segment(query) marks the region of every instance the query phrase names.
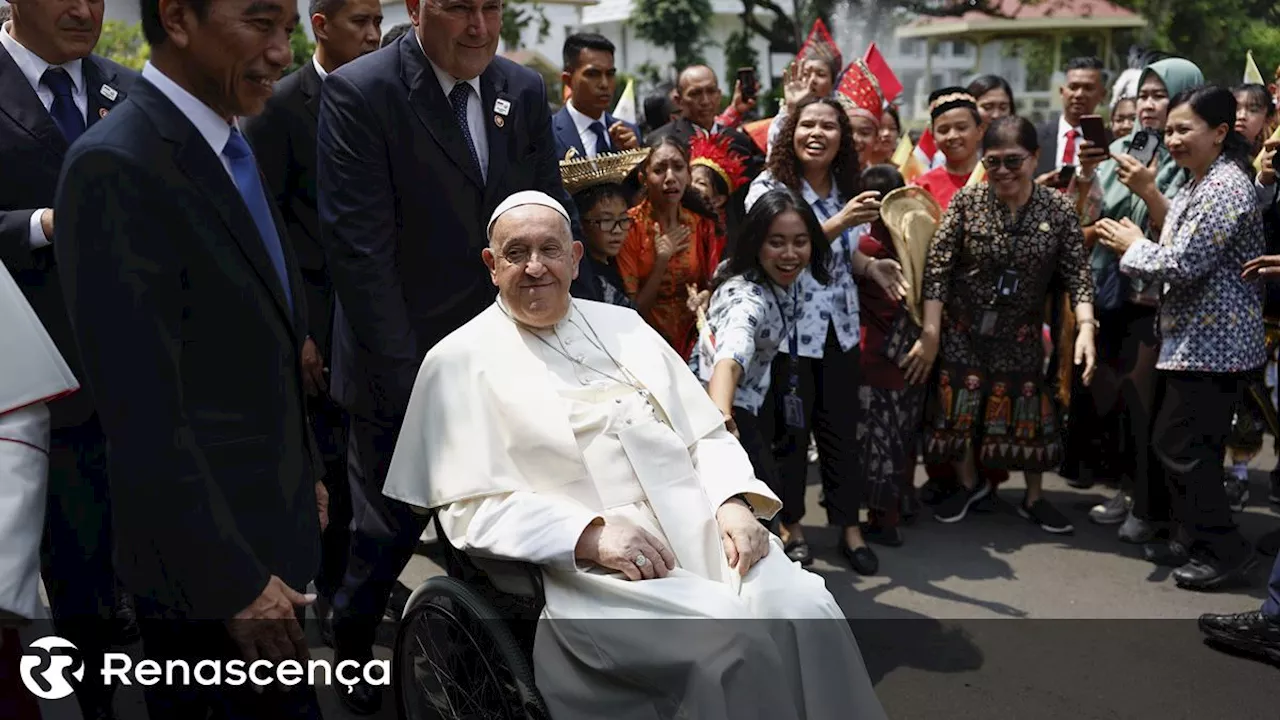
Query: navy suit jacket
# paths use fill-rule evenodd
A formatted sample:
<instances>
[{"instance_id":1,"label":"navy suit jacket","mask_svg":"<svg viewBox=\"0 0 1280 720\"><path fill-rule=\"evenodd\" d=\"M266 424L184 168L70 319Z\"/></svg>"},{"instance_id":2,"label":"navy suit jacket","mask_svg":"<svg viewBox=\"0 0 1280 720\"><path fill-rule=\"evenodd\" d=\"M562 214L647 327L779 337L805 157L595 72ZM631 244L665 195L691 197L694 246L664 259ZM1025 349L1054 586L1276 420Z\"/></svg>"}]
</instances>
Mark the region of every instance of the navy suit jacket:
<instances>
[{"instance_id":1,"label":"navy suit jacket","mask_svg":"<svg viewBox=\"0 0 1280 720\"><path fill-rule=\"evenodd\" d=\"M489 152L487 183L475 166L448 99L413 33L388 46L343 66L324 81L318 127L318 202L321 236L337 296L331 372L333 397L342 407L359 416L392 424L403 417L419 366L431 346L490 306L497 294L480 254L488 245L486 227L494 209L508 196L520 190L541 190L560 200L574 219L575 237L581 235L572 201L562 187L544 84L538 73L496 56L479 78ZM500 99L510 104L506 116L494 109Z\"/></svg>"},{"instance_id":2,"label":"navy suit jacket","mask_svg":"<svg viewBox=\"0 0 1280 720\"><path fill-rule=\"evenodd\" d=\"M577 157L586 157L586 151L577 128L566 104L555 114L552 120L556 146L556 157L559 161L564 159L571 148L575 151ZM603 125L607 134L608 128L619 120L606 111L603 118ZM626 126L631 129L642 147L644 142L640 129L632 123L623 121Z\"/></svg>"},{"instance_id":3,"label":"navy suit jacket","mask_svg":"<svg viewBox=\"0 0 1280 720\"><path fill-rule=\"evenodd\" d=\"M6 50L0 45L0 259L8 269L77 378L83 383L84 377L76 352L51 245L32 251L30 244L30 218L37 209L53 207L56 187L68 144L36 93ZM100 56L89 56L81 62L87 91L87 125L91 128L125 99L138 74ZM53 428L81 425L94 414L90 393L80 391L50 404Z\"/></svg>"},{"instance_id":4,"label":"navy suit jacket","mask_svg":"<svg viewBox=\"0 0 1280 720\"><path fill-rule=\"evenodd\" d=\"M293 303L285 295L257 227L218 155L184 114L151 83L139 79L128 100L74 144L67 158L57 191L54 247L88 389L92 392L109 446L109 472L118 572L127 589L189 619L226 619L251 604L274 574L298 592L313 578L319 562L319 524L314 487L320 465L306 417L300 362L307 312L297 264L288 242L282 242ZM273 211L276 229L283 234L283 220Z\"/></svg>"}]
</instances>

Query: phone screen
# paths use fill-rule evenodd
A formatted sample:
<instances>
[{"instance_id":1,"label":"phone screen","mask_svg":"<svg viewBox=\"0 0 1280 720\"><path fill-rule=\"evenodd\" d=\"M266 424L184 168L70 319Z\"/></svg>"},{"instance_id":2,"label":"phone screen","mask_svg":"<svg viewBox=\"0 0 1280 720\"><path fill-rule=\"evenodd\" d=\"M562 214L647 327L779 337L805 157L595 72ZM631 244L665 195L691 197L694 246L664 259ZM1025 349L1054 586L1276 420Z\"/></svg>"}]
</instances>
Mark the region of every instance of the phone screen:
<instances>
[{"instance_id":1,"label":"phone screen","mask_svg":"<svg viewBox=\"0 0 1280 720\"><path fill-rule=\"evenodd\" d=\"M1080 121L1081 130L1085 140L1101 147L1106 147L1109 143L1107 131L1101 116L1095 115L1088 115L1082 117Z\"/></svg>"},{"instance_id":2,"label":"phone screen","mask_svg":"<svg viewBox=\"0 0 1280 720\"><path fill-rule=\"evenodd\" d=\"M1076 167L1073 165L1065 165L1060 168L1057 180L1059 187L1066 187L1070 183L1076 172Z\"/></svg>"},{"instance_id":3,"label":"phone screen","mask_svg":"<svg viewBox=\"0 0 1280 720\"><path fill-rule=\"evenodd\" d=\"M740 68L737 72L737 77L742 89L743 98L747 99L754 98L757 92L755 70L751 68Z\"/></svg>"}]
</instances>

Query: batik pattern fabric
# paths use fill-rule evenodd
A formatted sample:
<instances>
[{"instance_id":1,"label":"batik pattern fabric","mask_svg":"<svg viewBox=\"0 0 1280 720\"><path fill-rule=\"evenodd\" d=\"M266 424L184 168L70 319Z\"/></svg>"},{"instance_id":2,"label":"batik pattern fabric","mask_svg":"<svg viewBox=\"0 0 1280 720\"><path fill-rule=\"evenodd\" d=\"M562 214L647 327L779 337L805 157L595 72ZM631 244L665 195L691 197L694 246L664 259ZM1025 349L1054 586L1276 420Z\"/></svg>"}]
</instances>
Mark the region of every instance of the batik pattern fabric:
<instances>
[{"instance_id":1,"label":"batik pattern fabric","mask_svg":"<svg viewBox=\"0 0 1280 720\"><path fill-rule=\"evenodd\" d=\"M924 299L940 301L944 305L939 378L927 408L926 457L930 463L958 461L971 446L985 467L1036 472L1055 468L1062 456L1061 426L1056 402L1046 390L1043 373L1045 351L1041 333L1046 298L1053 280L1066 289L1073 306L1093 301L1093 288L1079 224L1070 201L1055 191L1035 185L1028 202L1015 217L987 186L972 186L958 192L943 217L930 249L924 279ZM1016 274L1017 284L1006 297L997 297L1000 278L1008 271Z\"/></svg>"},{"instance_id":2,"label":"batik pattern fabric","mask_svg":"<svg viewBox=\"0 0 1280 720\"><path fill-rule=\"evenodd\" d=\"M899 511L902 488L911 480L909 474L914 466L926 393L923 386L909 385L902 389L895 390L862 385L859 389L859 402L861 407L856 434L856 453L866 472L868 509L885 514L895 514Z\"/></svg>"},{"instance_id":3,"label":"batik pattern fabric","mask_svg":"<svg viewBox=\"0 0 1280 720\"><path fill-rule=\"evenodd\" d=\"M709 282L717 246L716 221L681 208L678 222L691 230L688 248L670 258L663 275L655 304L649 312L642 314L647 322L658 331L686 361L690 358L695 338L695 313L688 308L689 286L704 289ZM656 263L656 239L661 236L661 229L654 217L650 203L646 200L628 212L634 223L617 258L617 266L626 292L634 299L653 273Z\"/></svg>"},{"instance_id":4,"label":"batik pattern fabric","mask_svg":"<svg viewBox=\"0 0 1280 720\"><path fill-rule=\"evenodd\" d=\"M1235 163L1220 157L1210 168L1203 179L1184 186L1172 200L1159 244L1143 238L1129 247L1120 260L1121 271L1127 275L1163 285L1158 322L1161 343L1158 370L1215 373L1246 372L1262 368L1266 361L1262 287L1241 277L1242 265L1265 252L1262 220L1251 179Z\"/></svg>"}]
</instances>

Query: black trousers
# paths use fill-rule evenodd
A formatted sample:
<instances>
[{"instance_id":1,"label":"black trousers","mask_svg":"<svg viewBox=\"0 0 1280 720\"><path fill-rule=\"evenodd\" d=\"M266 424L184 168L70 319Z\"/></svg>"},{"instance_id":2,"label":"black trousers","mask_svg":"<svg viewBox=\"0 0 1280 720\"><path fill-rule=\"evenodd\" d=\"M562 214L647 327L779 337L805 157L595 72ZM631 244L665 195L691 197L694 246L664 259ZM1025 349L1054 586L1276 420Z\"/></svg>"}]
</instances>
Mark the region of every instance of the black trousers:
<instances>
[{"instance_id":1,"label":"black trousers","mask_svg":"<svg viewBox=\"0 0 1280 720\"><path fill-rule=\"evenodd\" d=\"M807 454L810 434L814 435L819 455L819 467L829 525L846 527L858 524L858 514L864 495L864 474L857 460L855 446L858 417L860 410L857 393L861 375L860 349L856 346L847 352L842 350L833 330L829 330L822 361L799 357L799 395L803 403L806 425L803 429L790 428L786 423L783 398L789 391L792 360L787 353L779 353L771 368L772 379L768 402L761 412L771 412L774 426L773 451L783 507L778 516L783 524L793 524L801 521L805 513L805 490L808 466Z\"/></svg>"},{"instance_id":2,"label":"black trousers","mask_svg":"<svg viewBox=\"0 0 1280 720\"><path fill-rule=\"evenodd\" d=\"M1149 505L1156 513L1167 509L1170 517L1178 522L1191 543L1192 556L1233 564L1252 552L1250 544L1241 536L1233 520L1224 487L1222 469L1233 412L1249 376L1245 373L1219 374L1159 371L1151 439L1152 450L1158 466L1152 468L1151 476L1162 475L1164 483L1150 493Z\"/></svg>"},{"instance_id":3,"label":"black trousers","mask_svg":"<svg viewBox=\"0 0 1280 720\"><path fill-rule=\"evenodd\" d=\"M251 682L240 685L203 686L192 680L191 685L166 686L163 674L161 682L144 690L149 720L203 720L208 717L224 720L256 720L268 718L284 720L318 720L322 717L314 688L307 684L307 666L303 663L302 682L292 687L272 686L259 693ZM169 610L145 598L137 597L136 605L145 658L158 662L163 670L168 660L185 660L193 670L200 660L225 661L244 658L241 651L231 638L223 621L195 621L182 619ZM260 676L272 676L275 670L259 671ZM304 613L297 612L300 624Z\"/></svg>"},{"instance_id":4,"label":"black trousers","mask_svg":"<svg viewBox=\"0 0 1280 720\"><path fill-rule=\"evenodd\" d=\"M84 656L86 677L97 677L103 653L108 650L115 630L116 582L112 559L113 545L108 479L106 439L96 415L81 425L54 429L51 434L45 523L41 551L41 573L51 608L54 627L59 635L74 643ZM87 715L91 709L110 706L112 692L98 683L83 683L75 696Z\"/></svg>"},{"instance_id":5,"label":"black trousers","mask_svg":"<svg viewBox=\"0 0 1280 720\"><path fill-rule=\"evenodd\" d=\"M341 585L333 597L333 626L336 656L344 660L366 661L372 657L372 646L392 588L412 555L427 524L427 517L417 514L409 505L383 496L382 492L400 428L400 423L391 426L353 415L350 422L348 461L352 515L350 552Z\"/></svg>"},{"instance_id":6,"label":"black trousers","mask_svg":"<svg viewBox=\"0 0 1280 720\"><path fill-rule=\"evenodd\" d=\"M752 413L740 407L734 406L732 410L734 421L737 426L740 443L750 459L757 479L763 482L780 497L781 488L779 484L772 451L773 421L771 414L761 416Z\"/></svg>"},{"instance_id":7,"label":"black trousers","mask_svg":"<svg viewBox=\"0 0 1280 720\"><path fill-rule=\"evenodd\" d=\"M341 584L350 551L352 509L348 475L347 442L349 420L346 414L326 393L309 400L309 411L312 427L325 467L323 482L329 494L328 525L321 538L321 566L314 582L321 597L331 598Z\"/></svg>"}]
</instances>

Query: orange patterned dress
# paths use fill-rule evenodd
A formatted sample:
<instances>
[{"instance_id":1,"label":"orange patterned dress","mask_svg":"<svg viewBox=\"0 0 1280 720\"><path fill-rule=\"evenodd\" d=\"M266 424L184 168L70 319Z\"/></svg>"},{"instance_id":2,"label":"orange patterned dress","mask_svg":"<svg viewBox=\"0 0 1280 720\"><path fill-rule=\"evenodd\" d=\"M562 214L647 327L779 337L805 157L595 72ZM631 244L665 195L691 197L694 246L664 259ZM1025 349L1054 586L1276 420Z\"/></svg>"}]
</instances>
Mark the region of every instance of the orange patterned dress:
<instances>
[{"instance_id":1,"label":"orange patterned dress","mask_svg":"<svg viewBox=\"0 0 1280 720\"><path fill-rule=\"evenodd\" d=\"M659 290L655 305L644 317L686 360L690 357L694 341L695 315L687 307L688 294L687 284L705 289L715 268L719 244L714 221L682 208L679 217L682 225L691 229L689 248L669 259ZM656 259L655 241L661 234L658 222L654 219L650 202L646 200L628 212L635 221L617 258L617 266L627 293L634 299L652 274Z\"/></svg>"}]
</instances>

